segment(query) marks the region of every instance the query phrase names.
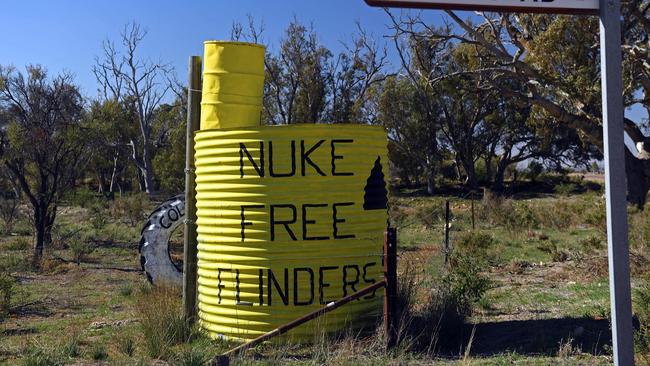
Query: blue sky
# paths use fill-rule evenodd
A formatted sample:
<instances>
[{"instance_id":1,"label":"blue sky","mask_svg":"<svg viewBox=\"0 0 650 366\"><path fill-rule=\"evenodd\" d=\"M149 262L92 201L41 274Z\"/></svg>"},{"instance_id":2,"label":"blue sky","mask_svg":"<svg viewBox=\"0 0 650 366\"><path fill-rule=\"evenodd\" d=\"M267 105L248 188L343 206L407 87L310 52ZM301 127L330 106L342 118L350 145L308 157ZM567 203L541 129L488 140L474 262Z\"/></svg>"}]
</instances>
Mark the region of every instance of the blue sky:
<instances>
[{"instance_id":1,"label":"blue sky","mask_svg":"<svg viewBox=\"0 0 650 366\"><path fill-rule=\"evenodd\" d=\"M136 21L149 31L148 35L143 44L142 51L146 57L167 62L174 66L180 79L184 81L188 56L202 54L202 43L205 39L228 39L233 21L246 22L247 13L265 24L265 38L272 48L276 45L288 23L295 17L305 24L312 23L323 44L335 51L341 48L340 41L349 40L355 29L357 20L378 39L391 32L386 28L389 20L382 10L367 6L363 0L243 0L181 1L161 0L157 1L119 0L104 1L80 0L24 0L4 2L0 18L0 65L12 64L21 69L27 64L43 64L53 73L64 70L71 71L87 96L95 96L97 91L96 82L91 70L95 57L101 53L101 41L107 38L117 40L124 25L131 21ZM638 108L627 113L636 120L645 119L645 113ZM442 18L438 11L427 11L428 20L436 20Z\"/></svg>"},{"instance_id":2,"label":"blue sky","mask_svg":"<svg viewBox=\"0 0 650 366\"><path fill-rule=\"evenodd\" d=\"M229 39L232 21L246 22L246 15L250 14L257 20L265 23L265 37L272 45L279 40L285 28L295 15L301 22L313 24L323 43L333 50L339 49L341 40L349 39L355 28L355 21L359 21L376 36L380 37L388 32L385 25L389 21L381 9L371 8L361 0L330 0L326 1L304 0L279 0L155 1L36 1L10 1L4 4L0 17L0 65L12 64L18 67L31 63L41 63L54 73L65 69L73 72L86 95L92 96L96 95L96 82L90 70L95 58L101 51L101 41L107 38L117 39L125 23L135 20L149 31L142 48L148 57L161 59L174 65L179 75L184 78L188 56L202 54L202 41L212 39Z\"/></svg>"}]
</instances>

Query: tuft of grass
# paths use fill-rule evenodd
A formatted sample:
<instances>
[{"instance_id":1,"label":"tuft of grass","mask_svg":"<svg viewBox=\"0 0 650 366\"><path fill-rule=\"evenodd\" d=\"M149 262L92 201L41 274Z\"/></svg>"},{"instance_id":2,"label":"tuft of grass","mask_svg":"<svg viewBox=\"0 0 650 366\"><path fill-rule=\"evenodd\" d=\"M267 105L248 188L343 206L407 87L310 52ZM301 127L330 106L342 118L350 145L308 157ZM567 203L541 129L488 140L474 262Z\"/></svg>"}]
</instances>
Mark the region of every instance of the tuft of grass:
<instances>
[{"instance_id":1,"label":"tuft of grass","mask_svg":"<svg viewBox=\"0 0 650 366\"><path fill-rule=\"evenodd\" d=\"M135 352L136 348L136 343L133 337L129 336L119 337L117 346L119 351L124 354L130 357L132 357Z\"/></svg>"},{"instance_id":2,"label":"tuft of grass","mask_svg":"<svg viewBox=\"0 0 650 366\"><path fill-rule=\"evenodd\" d=\"M31 261L29 255L25 255L17 252L11 252L6 255L0 258L0 270L8 272L28 272L32 270Z\"/></svg>"},{"instance_id":3,"label":"tuft of grass","mask_svg":"<svg viewBox=\"0 0 650 366\"><path fill-rule=\"evenodd\" d=\"M62 366L65 364L65 360L62 354L58 351L56 347L48 347L41 345L32 345L28 347L26 356L22 360L22 366Z\"/></svg>"},{"instance_id":4,"label":"tuft of grass","mask_svg":"<svg viewBox=\"0 0 650 366\"><path fill-rule=\"evenodd\" d=\"M573 340L574 339L570 338L565 340L560 341L557 357L561 359L566 359L582 354L581 349L577 346L573 346Z\"/></svg>"},{"instance_id":5,"label":"tuft of grass","mask_svg":"<svg viewBox=\"0 0 650 366\"><path fill-rule=\"evenodd\" d=\"M60 350L62 356L68 358L72 358L79 357L81 353L80 344L81 338L79 334L73 334L68 340L61 345Z\"/></svg>"},{"instance_id":6,"label":"tuft of grass","mask_svg":"<svg viewBox=\"0 0 650 366\"><path fill-rule=\"evenodd\" d=\"M136 303L137 312L140 319L140 325L144 338L144 344L147 355L153 358L168 359L172 356L171 349L173 346L190 340L193 334L192 326L184 319L181 309L181 299L179 290L175 288L163 286L159 286L152 288L144 288Z\"/></svg>"},{"instance_id":7,"label":"tuft of grass","mask_svg":"<svg viewBox=\"0 0 650 366\"><path fill-rule=\"evenodd\" d=\"M639 327L635 334L635 342L637 346L637 349L643 353L650 353L650 283L647 279L640 287L634 290L633 302L635 314L638 318L639 323Z\"/></svg>"},{"instance_id":8,"label":"tuft of grass","mask_svg":"<svg viewBox=\"0 0 650 366\"><path fill-rule=\"evenodd\" d=\"M92 347L90 351L90 355L93 360L98 361L102 361L107 359L108 357L108 353L107 353L105 345L102 343L95 343Z\"/></svg>"},{"instance_id":9,"label":"tuft of grass","mask_svg":"<svg viewBox=\"0 0 650 366\"><path fill-rule=\"evenodd\" d=\"M175 355L169 365L176 366L202 366L207 364L216 354L211 349L210 341L204 341L202 342L198 342L181 348Z\"/></svg>"},{"instance_id":10,"label":"tuft of grass","mask_svg":"<svg viewBox=\"0 0 650 366\"><path fill-rule=\"evenodd\" d=\"M129 283L120 286L119 290L119 294L124 297L129 297L132 295L133 291L133 286Z\"/></svg>"},{"instance_id":11,"label":"tuft of grass","mask_svg":"<svg viewBox=\"0 0 650 366\"><path fill-rule=\"evenodd\" d=\"M31 248L32 244L31 240L29 238L25 237L17 237L10 241L5 245L5 249L9 251L23 251L28 250Z\"/></svg>"}]
</instances>

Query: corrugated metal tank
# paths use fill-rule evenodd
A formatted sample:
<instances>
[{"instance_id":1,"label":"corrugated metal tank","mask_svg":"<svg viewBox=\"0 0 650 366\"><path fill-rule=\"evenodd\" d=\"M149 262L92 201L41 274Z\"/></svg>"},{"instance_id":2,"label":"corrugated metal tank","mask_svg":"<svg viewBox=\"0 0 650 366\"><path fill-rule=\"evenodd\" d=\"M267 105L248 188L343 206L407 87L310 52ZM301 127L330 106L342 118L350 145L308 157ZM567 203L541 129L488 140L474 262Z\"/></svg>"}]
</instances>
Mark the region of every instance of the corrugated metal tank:
<instances>
[{"instance_id":1,"label":"corrugated metal tank","mask_svg":"<svg viewBox=\"0 0 650 366\"><path fill-rule=\"evenodd\" d=\"M251 339L382 279L383 232L387 222L387 196L384 175L388 170L386 134L382 128L362 125L302 125L205 129L197 132L195 149L197 194L199 314L202 327L214 337L245 340ZM382 292L378 291L289 332L287 337L296 341L310 340L318 333L340 330L349 322L355 327L371 324L381 312ZM205 125L220 125L208 118ZM206 56L206 71L211 60Z\"/></svg>"}]
</instances>

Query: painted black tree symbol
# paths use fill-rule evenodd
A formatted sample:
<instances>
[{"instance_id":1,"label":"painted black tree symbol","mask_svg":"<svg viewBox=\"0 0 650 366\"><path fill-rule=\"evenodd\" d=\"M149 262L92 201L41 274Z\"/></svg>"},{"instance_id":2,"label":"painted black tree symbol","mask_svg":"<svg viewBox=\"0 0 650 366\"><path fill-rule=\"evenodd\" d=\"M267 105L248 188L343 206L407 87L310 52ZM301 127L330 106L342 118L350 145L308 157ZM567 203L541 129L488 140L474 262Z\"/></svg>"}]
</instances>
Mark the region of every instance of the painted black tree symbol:
<instances>
[{"instance_id":1,"label":"painted black tree symbol","mask_svg":"<svg viewBox=\"0 0 650 366\"><path fill-rule=\"evenodd\" d=\"M370 175L367 180L367 183L364 189L364 204L363 206L364 210L372 210L387 209L387 205L388 201L387 194L382 166L378 156L371 171Z\"/></svg>"}]
</instances>

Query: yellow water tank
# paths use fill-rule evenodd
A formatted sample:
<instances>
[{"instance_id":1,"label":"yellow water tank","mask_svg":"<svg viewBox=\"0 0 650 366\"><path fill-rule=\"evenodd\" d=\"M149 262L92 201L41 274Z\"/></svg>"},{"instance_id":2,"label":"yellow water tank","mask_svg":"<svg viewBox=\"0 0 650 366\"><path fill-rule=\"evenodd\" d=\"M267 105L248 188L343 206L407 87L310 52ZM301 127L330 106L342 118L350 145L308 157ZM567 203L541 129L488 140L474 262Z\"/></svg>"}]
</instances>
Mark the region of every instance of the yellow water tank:
<instances>
[{"instance_id":1,"label":"yellow water tank","mask_svg":"<svg viewBox=\"0 0 650 366\"><path fill-rule=\"evenodd\" d=\"M199 314L202 327L214 337L243 340L254 338L382 279L383 233L387 223L387 194L384 177L388 170L386 133L381 127L347 124L305 124L285 126L258 126L259 119L244 121L244 127L211 128L229 124L228 120L213 121L220 112L211 112L210 116L202 120L202 127L195 137L195 149L197 195ZM321 332L337 331L350 324L355 327L370 325L381 314L382 292L378 291L289 332L287 337L298 341L309 340ZM205 70L212 70L209 48L215 44L206 44ZM203 104L202 113L213 105ZM233 43L233 47L251 47ZM227 49L218 57L227 57Z\"/></svg>"}]
</instances>

